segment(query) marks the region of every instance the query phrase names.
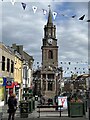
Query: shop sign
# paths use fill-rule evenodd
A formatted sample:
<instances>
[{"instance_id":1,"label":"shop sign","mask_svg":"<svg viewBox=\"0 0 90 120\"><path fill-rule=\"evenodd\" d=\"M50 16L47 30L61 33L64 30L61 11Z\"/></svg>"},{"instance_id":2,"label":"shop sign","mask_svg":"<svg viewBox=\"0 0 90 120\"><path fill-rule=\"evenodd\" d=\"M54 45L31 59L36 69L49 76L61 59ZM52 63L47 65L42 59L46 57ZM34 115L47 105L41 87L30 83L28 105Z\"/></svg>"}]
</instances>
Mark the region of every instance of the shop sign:
<instances>
[{"instance_id":1,"label":"shop sign","mask_svg":"<svg viewBox=\"0 0 90 120\"><path fill-rule=\"evenodd\" d=\"M9 78L8 78L6 82L6 88L13 88L14 86L14 84L13 79Z\"/></svg>"}]
</instances>

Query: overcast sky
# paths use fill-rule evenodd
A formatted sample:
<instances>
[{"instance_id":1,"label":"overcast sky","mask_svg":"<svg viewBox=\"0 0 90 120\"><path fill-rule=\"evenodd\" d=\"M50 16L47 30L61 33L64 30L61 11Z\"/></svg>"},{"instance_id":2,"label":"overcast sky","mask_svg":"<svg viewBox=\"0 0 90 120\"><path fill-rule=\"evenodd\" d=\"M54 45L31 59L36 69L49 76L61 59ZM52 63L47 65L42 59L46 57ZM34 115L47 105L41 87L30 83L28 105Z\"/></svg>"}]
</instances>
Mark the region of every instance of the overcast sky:
<instances>
[{"instance_id":1,"label":"overcast sky","mask_svg":"<svg viewBox=\"0 0 90 120\"><path fill-rule=\"evenodd\" d=\"M19 0L20 2L15 2L15 4L13 6L11 2L5 2L4 1L2 2L0 2L0 9L2 4L2 11L0 10L2 21L0 20L1 27L2 24L2 29L0 28L1 32L2 30L2 36L0 32L0 34L2 37L2 41L5 45L9 45L10 46L14 43L19 44L17 45L22 45L24 46L24 50L34 58L35 62L35 66L38 61L40 64L40 66L42 61L41 54L42 39L44 36L44 29L43 29L47 22L47 20L48 12L45 16L42 9L44 9L48 11L48 6L50 3L51 7L52 13L56 11L57 15L55 19L53 19L53 22L56 26L57 37L58 41L59 51L59 57L58 62L59 60L59 66L65 66L67 67L68 62L69 62L73 63L74 67L75 68L77 64L77 61L80 65L80 68L82 65L80 64L84 64L83 67L78 70L85 68L86 69L87 64L86 64L88 61L88 23L86 22L88 19L88 1L85 2L85 0L80 0L80 2L67 2L63 1L57 2L54 0L49 0L49 2L44 2L46 1L40 2L24 2L24 0ZM26 8L25 11L22 7L21 2L22 2L26 3ZM32 7L36 5L37 9L36 13L33 12ZM80 17L85 14L84 20L79 20ZM76 15L75 19L71 17L74 15ZM66 70L65 71L68 69L66 68L65 67ZM71 69L69 72L72 71ZM62 15L63 13L64 15L64 16ZM63 62L63 64L60 63Z\"/></svg>"}]
</instances>

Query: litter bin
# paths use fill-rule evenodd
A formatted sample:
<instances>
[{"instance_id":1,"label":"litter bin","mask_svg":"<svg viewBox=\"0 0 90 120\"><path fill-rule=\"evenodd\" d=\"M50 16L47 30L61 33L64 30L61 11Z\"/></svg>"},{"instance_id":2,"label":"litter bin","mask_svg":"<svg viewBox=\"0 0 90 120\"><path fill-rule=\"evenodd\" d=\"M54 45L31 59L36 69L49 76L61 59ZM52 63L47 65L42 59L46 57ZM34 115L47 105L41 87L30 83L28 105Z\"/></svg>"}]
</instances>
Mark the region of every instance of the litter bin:
<instances>
[{"instance_id":1,"label":"litter bin","mask_svg":"<svg viewBox=\"0 0 90 120\"><path fill-rule=\"evenodd\" d=\"M23 118L27 118L28 116L29 106L28 108L29 105L27 101L21 101L20 104L20 117Z\"/></svg>"},{"instance_id":2,"label":"litter bin","mask_svg":"<svg viewBox=\"0 0 90 120\"><path fill-rule=\"evenodd\" d=\"M28 104L29 102L29 113L32 113L33 109L33 106L32 99L29 99Z\"/></svg>"},{"instance_id":3,"label":"litter bin","mask_svg":"<svg viewBox=\"0 0 90 120\"><path fill-rule=\"evenodd\" d=\"M35 98L33 96L32 100L33 104L33 110L35 110Z\"/></svg>"}]
</instances>

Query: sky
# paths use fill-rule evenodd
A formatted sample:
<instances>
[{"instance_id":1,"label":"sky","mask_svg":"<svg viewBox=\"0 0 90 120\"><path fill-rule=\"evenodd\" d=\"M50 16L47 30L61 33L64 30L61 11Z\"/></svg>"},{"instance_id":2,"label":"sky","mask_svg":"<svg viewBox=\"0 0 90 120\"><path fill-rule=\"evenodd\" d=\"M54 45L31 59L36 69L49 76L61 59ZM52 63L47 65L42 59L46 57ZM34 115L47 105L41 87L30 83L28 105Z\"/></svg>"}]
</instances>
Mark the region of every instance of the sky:
<instances>
[{"instance_id":1,"label":"sky","mask_svg":"<svg viewBox=\"0 0 90 120\"><path fill-rule=\"evenodd\" d=\"M17 0L20 2L15 1L15 5L12 5L11 0L4 0L0 2L0 18L1 16L0 23L0 32L1 40L5 45L10 46L15 43L18 45L23 45L25 51L32 56L33 56L34 60L34 67L38 66L37 65L37 61L41 67L42 57L42 53L41 48L42 44L42 40L44 36L44 27L47 23L48 10L48 5L52 6L51 7L52 13L56 11L57 15L55 19L53 17L53 22L56 27L56 37L58 41L59 51L58 55L59 55L58 61L59 65L63 67L64 71L64 75L69 76L71 73L71 71L80 74L82 74L84 71L87 72L88 62L88 39L89 35L88 34L89 29L88 31L89 26L87 21L89 17L88 10L89 12L88 5L88 1L83 0L77 1L76 0L72 2L67 0L68 1L62 0L49 0L49 2L46 0L42 0L44 1L38 0L37 2L34 0L24 0ZM24 10L21 4L21 2L27 3L26 4L26 9ZM35 14L32 8L33 6L37 7ZM80 17L85 14L84 20L79 20ZM41 9L43 9L47 10L47 11L46 15L43 14L43 10ZM73 15L76 15L75 18L72 18ZM67 66L68 67L70 68L68 70ZM71 62L70 63L70 64L67 63ZM74 68L76 67L77 69Z\"/></svg>"}]
</instances>

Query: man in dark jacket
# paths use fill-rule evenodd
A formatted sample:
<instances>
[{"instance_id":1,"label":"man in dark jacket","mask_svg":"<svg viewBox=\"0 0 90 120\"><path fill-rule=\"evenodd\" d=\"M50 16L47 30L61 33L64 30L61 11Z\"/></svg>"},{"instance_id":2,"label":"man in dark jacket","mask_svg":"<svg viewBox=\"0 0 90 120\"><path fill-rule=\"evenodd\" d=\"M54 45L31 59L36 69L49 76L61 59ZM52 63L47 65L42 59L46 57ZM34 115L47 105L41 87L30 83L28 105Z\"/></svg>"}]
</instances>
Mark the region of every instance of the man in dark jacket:
<instances>
[{"instance_id":1,"label":"man in dark jacket","mask_svg":"<svg viewBox=\"0 0 90 120\"><path fill-rule=\"evenodd\" d=\"M8 100L8 106L9 110L8 108L9 117L8 115L8 120L11 120L11 118L12 116L12 120L15 120L14 119L15 114L17 107L17 102L16 95L15 94L11 94L11 95Z\"/></svg>"}]
</instances>

